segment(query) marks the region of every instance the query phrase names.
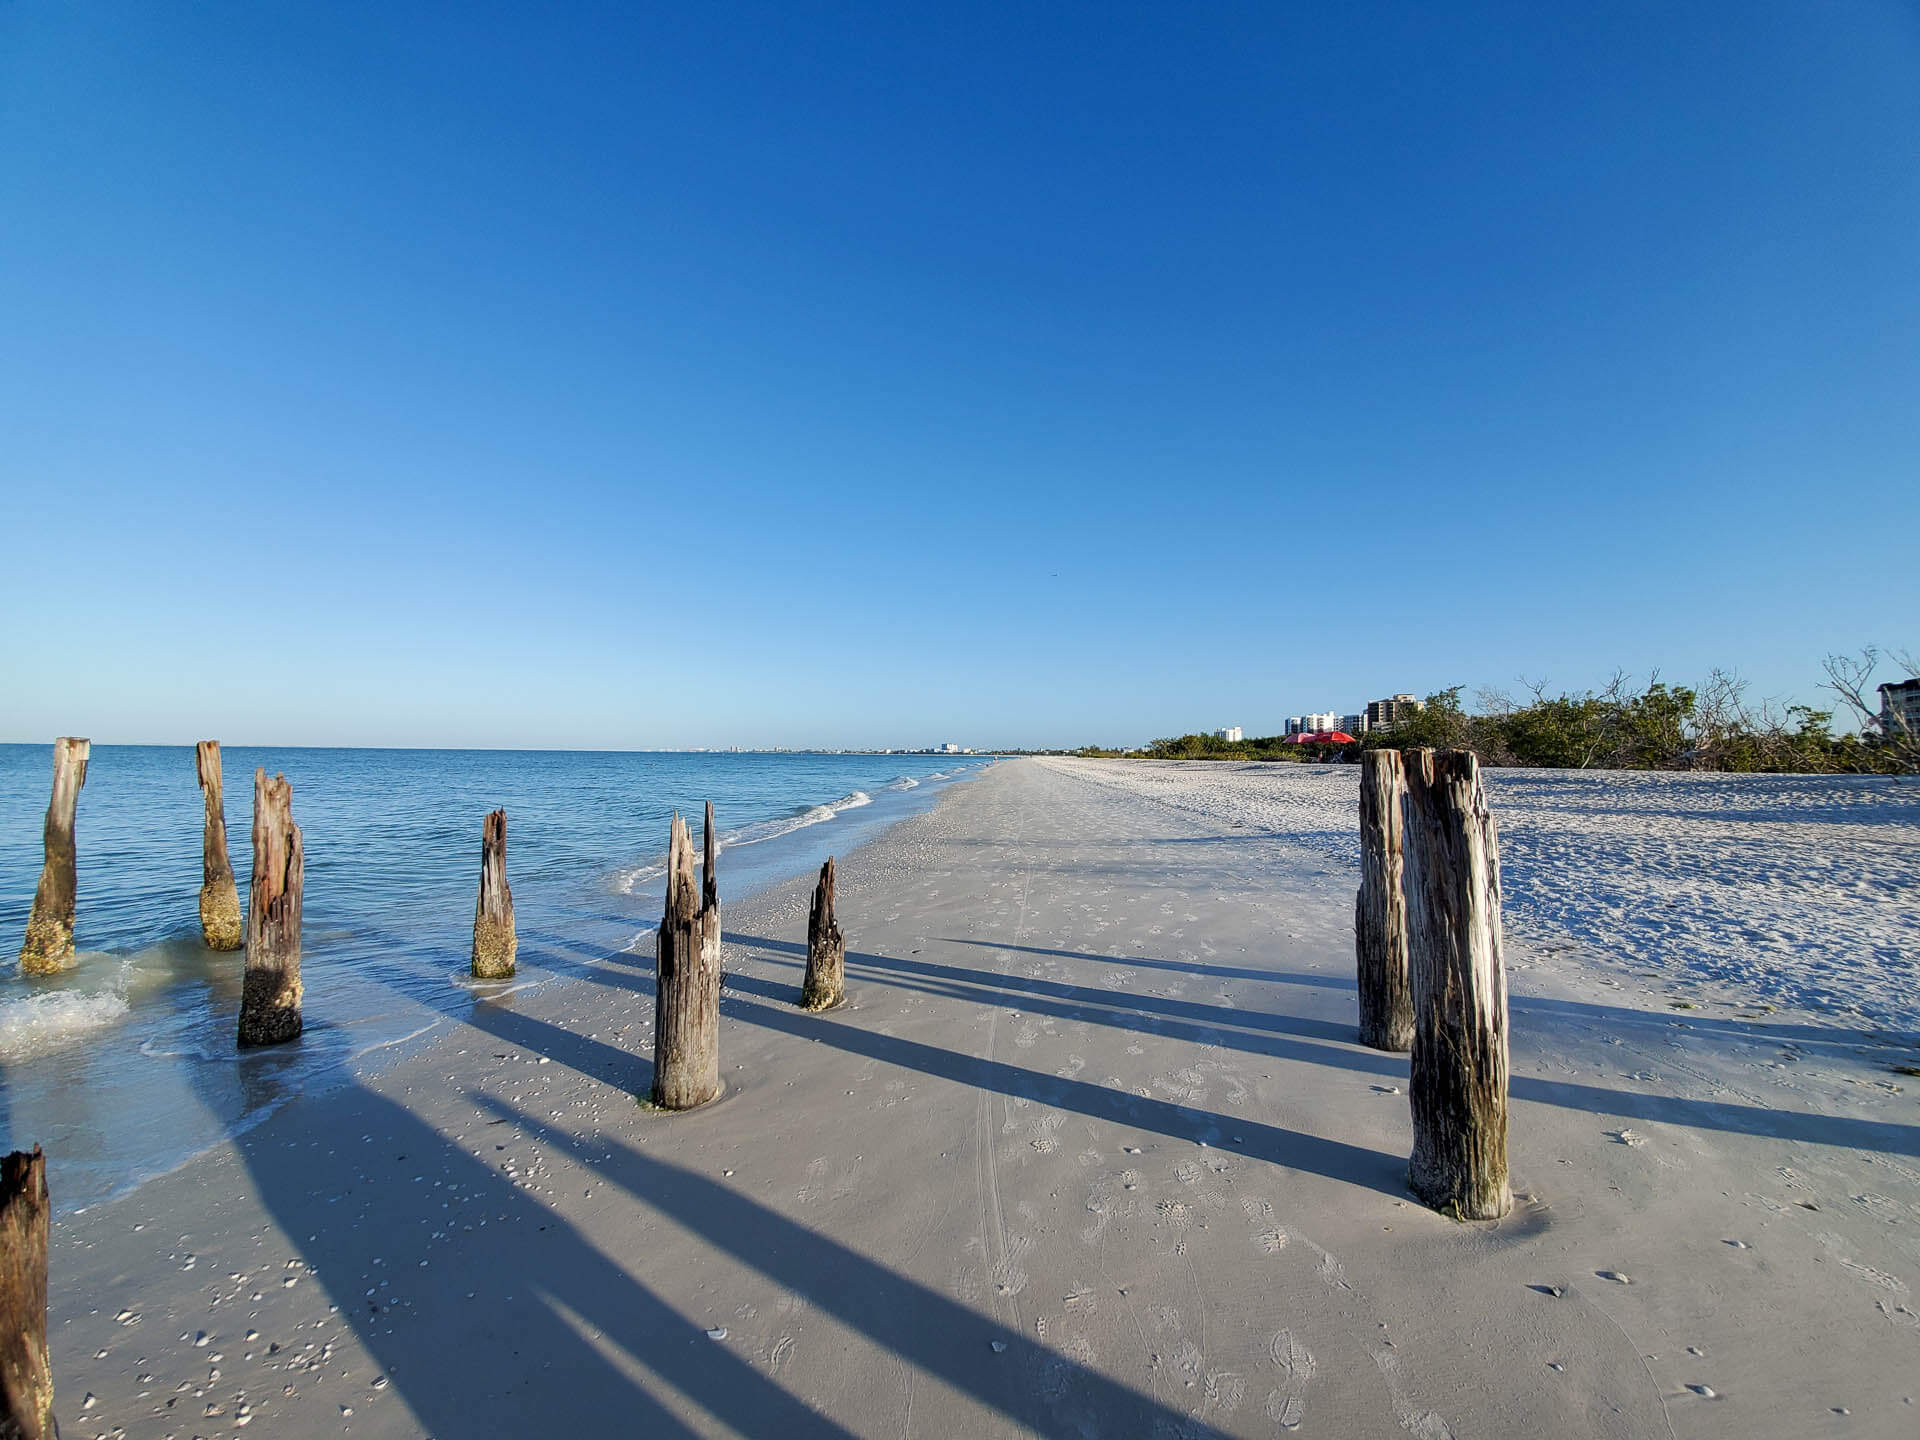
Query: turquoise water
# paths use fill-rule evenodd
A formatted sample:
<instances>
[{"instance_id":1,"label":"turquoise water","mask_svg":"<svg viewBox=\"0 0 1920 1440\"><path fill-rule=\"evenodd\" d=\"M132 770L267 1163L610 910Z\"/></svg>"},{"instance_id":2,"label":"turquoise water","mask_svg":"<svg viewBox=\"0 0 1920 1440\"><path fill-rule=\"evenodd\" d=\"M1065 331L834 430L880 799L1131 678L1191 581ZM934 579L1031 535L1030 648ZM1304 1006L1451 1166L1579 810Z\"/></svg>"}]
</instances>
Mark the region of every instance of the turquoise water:
<instances>
[{"instance_id":1,"label":"turquoise water","mask_svg":"<svg viewBox=\"0 0 1920 1440\"><path fill-rule=\"evenodd\" d=\"M225 749L230 851L245 908L254 767L288 776L306 853L303 942L306 1033L293 1045L240 1054L234 1044L243 957L206 951L198 936L202 809L191 747L94 746L78 812L77 964L57 978L27 980L14 965L42 860L41 829L51 781L51 746L0 746L0 1132L8 1149L40 1143L57 1159L57 1204L68 1211L129 1187L259 1119L296 1090L327 1083L478 1004L574 974L583 962L631 945L658 920L666 838L674 809L691 817L696 840L703 801L715 803L723 903L805 871L930 804L942 788L985 763L974 756ZM466 976L484 813L507 808L509 871L521 944L514 981L482 985Z\"/></svg>"}]
</instances>

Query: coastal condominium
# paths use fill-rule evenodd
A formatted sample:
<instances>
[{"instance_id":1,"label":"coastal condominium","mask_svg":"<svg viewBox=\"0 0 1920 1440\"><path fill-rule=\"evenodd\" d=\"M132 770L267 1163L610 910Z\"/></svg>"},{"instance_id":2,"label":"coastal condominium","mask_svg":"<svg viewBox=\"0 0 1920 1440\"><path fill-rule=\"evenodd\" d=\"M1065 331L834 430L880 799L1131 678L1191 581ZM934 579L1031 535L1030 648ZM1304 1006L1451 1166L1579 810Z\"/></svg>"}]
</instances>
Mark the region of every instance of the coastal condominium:
<instances>
[{"instance_id":1,"label":"coastal condominium","mask_svg":"<svg viewBox=\"0 0 1920 1440\"><path fill-rule=\"evenodd\" d=\"M1881 703L1879 725L1882 734L1891 737L1920 737L1920 676L1895 683L1885 683L1878 686Z\"/></svg>"},{"instance_id":2,"label":"coastal condominium","mask_svg":"<svg viewBox=\"0 0 1920 1440\"><path fill-rule=\"evenodd\" d=\"M1242 727L1235 726L1218 729L1213 732L1213 738L1228 742L1240 742L1243 738L1243 732Z\"/></svg>"},{"instance_id":3,"label":"coastal condominium","mask_svg":"<svg viewBox=\"0 0 1920 1440\"><path fill-rule=\"evenodd\" d=\"M1402 693L1386 699L1373 701L1367 704L1363 722L1370 729L1389 728L1425 708L1424 702L1412 695Z\"/></svg>"}]
</instances>

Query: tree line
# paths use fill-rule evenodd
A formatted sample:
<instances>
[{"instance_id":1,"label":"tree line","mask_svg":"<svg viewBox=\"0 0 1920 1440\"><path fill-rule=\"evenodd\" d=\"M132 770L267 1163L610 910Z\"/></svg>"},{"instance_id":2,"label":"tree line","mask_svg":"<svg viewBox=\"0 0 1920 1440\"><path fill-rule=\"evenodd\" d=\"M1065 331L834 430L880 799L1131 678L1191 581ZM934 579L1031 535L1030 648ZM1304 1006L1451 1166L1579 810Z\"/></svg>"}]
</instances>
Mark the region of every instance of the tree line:
<instances>
[{"instance_id":1,"label":"tree line","mask_svg":"<svg viewBox=\"0 0 1920 1440\"><path fill-rule=\"evenodd\" d=\"M1672 685L1653 675L1643 686L1618 673L1604 689L1551 694L1544 684L1529 685L1521 695L1482 690L1468 706L1459 685L1427 695L1425 707L1390 728L1372 731L1348 743L1289 743L1284 735L1229 741L1199 733L1154 740L1138 751L1083 748L1078 754L1185 760L1355 761L1368 749L1422 747L1472 749L1486 765L1771 773L1920 773L1920 737L1897 716L1883 721L1870 677L1888 659L1909 678L1920 674L1912 652L1883 653L1870 647L1858 656L1829 656L1821 688L1835 697L1835 709L1752 701L1746 683L1725 670L1715 670L1698 686ZM1853 728L1836 733L1835 718L1845 712Z\"/></svg>"}]
</instances>

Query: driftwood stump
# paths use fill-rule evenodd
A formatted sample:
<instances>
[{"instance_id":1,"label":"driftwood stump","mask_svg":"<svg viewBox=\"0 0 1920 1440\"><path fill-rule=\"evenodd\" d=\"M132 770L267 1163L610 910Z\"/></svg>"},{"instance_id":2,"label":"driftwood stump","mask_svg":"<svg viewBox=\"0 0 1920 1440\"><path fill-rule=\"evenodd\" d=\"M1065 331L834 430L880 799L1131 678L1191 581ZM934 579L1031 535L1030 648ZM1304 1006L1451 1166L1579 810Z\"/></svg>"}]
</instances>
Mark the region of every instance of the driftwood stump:
<instances>
[{"instance_id":1,"label":"driftwood stump","mask_svg":"<svg viewBox=\"0 0 1920 1440\"><path fill-rule=\"evenodd\" d=\"M693 848L684 822L676 812L672 822L666 907L658 934L654 1071L651 1098L656 1107L679 1110L693 1108L714 1099L719 1090L718 1028L720 983L721 916L717 898L703 897L695 882ZM708 826L708 846L712 844L712 828Z\"/></svg>"},{"instance_id":2,"label":"driftwood stump","mask_svg":"<svg viewBox=\"0 0 1920 1440\"><path fill-rule=\"evenodd\" d=\"M229 858L224 810L221 750L218 741L206 740L196 745L196 764L199 783L204 792L205 814L203 837L203 883L199 898L199 910L206 946L217 951L241 950L245 940L234 875Z\"/></svg>"},{"instance_id":3,"label":"driftwood stump","mask_svg":"<svg viewBox=\"0 0 1920 1440\"><path fill-rule=\"evenodd\" d=\"M1402 838L1405 783L1401 752L1382 749L1365 753L1360 788L1361 881L1355 908L1356 957L1360 1043L1392 1053L1408 1051L1413 1043L1414 1018L1408 962Z\"/></svg>"},{"instance_id":4,"label":"driftwood stump","mask_svg":"<svg viewBox=\"0 0 1920 1440\"><path fill-rule=\"evenodd\" d=\"M1463 1219L1496 1219L1512 1208L1508 1176L1508 1009L1503 957L1499 863L1496 831L1473 752L1417 750L1404 752L1407 791L1405 871L1409 955L1416 1023L1409 1072L1414 1141L1408 1183L1422 1202Z\"/></svg>"},{"instance_id":5,"label":"driftwood stump","mask_svg":"<svg viewBox=\"0 0 1920 1440\"><path fill-rule=\"evenodd\" d=\"M302 1031L300 960L304 861L301 832L291 818L291 787L282 774L268 780L263 769L256 770L252 836L253 856L246 938L247 952L238 1038L241 1046L274 1044L296 1038Z\"/></svg>"},{"instance_id":6,"label":"driftwood stump","mask_svg":"<svg viewBox=\"0 0 1920 1440\"><path fill-rule=\"evenodd\" d=\"M53 1412L54 1387L47 1341L49 1201L44 1158L38 1144L31 1153L15 1152L0 1160L0 1440L53 1440L57 1433Z\"/></svg>"},{"instance_id":7,"label":"driftwood stump","mask_svg":"<svg viewBox=\"0 0 1920 1440\"><path fill-rule=\"evenodd\" d=\"M43 975L64 969L73 956L76 903L76 857L74 831L78 792L84 784L90 751L89 739L64 737L55 741L52 793L44 824L44 861L20 954L20 967L23 974Z\"/></svg>"},{"instance_id":8,"label":"driftwood stump","mask_svg":"<svg viewBox=\"0 0 1920 1440\"><path fill-rule=\"evenodd\" d=\"M845 939L834 915L836 873L834 859L830 857L823 866L813 895L808 926L808 952L801 1004L808 1011L825 1010L840 1003L844 997L844 973Z\"/></svg>"},{"instance_id":9,"label":"driftwood stump","mask_svg":"<svg viewBox=\"0 0 1920 1440\"><path fill-rule=\"evenodd\" d=\"M473 934L471 972L476 978L497 979L514 975L517 947L512 897L506 874L506 812L502 809L487 814L483 823L482 865Z\"/></svg>"}]
</instances>

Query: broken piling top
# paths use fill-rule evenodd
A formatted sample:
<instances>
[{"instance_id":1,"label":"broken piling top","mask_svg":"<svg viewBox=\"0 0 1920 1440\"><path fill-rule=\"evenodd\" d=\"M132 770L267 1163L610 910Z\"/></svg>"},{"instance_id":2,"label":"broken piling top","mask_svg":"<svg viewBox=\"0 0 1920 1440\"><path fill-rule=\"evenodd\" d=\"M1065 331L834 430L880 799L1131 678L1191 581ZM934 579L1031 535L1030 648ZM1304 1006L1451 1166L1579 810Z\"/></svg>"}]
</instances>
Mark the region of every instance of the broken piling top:
<instances>
[{"instance_id":1,"label":"broken piling top","mask_svg":"<svg viewBox=\"0 0 1920 1440\"><path fill-rule=\"evenodd\" d=\"M244 944L244 928L237 897L237 888L229 857L224 808L221 748L217 740L202 740L196 746L196 768L198 781L204 793L205 812L203 832L203 883L198 901L204 940L209 948L220 951L239 950Z\"/></svg>"},{"instance_id":2,"label":"broken piling top","mask_svg":"<svg viewBox=\"0 0 1920 1440\"><path fill-rule=\"evenodd\" d=\"M677 811L671 822L666 901L657 940L655 1049L652 1103L665 1109L688 1109L708 1102L719 1094L718 1028L720 984L721 917L717 899L706 899L695 880L693 846L685 823Z\"/></svg>"},{"instance_id":3,"label":"broken piling top","mask_svg":"<svg viewBox=\"0 0 1920 1440\"><path fill-rule=\"evenodd\" d=\"M512 896L506 873L506 812L499 808L484 818L480 884L476 907L470 972L477 978L499 979L512 976L515 972L517 947Z\"/></svg>"},{"instance_id":4,"label":"broken piling top","mask_svg":"<svg viewBox=\"0 0 1920 1440\"><path fill-rule=\"evenodd\" d=\"M303 987L300 977L302 899L304 883L303 835L291 817L291 787L282 774L269 779L262 768L256 770L252 837L253 860L246 933L247 956L238 1039L242 1046L271 1044L296 1038L301 1032Z\"/></svg>"},{"instance_id":5,"label":"broken piling top","mask_svg":"<svg viewBox=\"0 0 1920 1440\"><path fill-rule=\"evenodd\" d=\"M1512 1208L1508 1174L1508 1004L1504 966L1497 834L1476 757L1471 751L1406 751L1405 872L1409 964L1415 1015L1409 1086L1414 1136L1408 1183L1426 1204L1466 1219L1496 1219Z\"/></svg>"},{"instance_id":6,"label":"broken piling top","mask_svg":"<svg viewBox=\"0 0 1920 1440\"><path fill-rule=\"evenodd\" d=\"M0 1159L0 1435L30 1440L53 1440L57 1433L53 1414L54 1386L47 1340L49 1200L44 1157L37 1143L31 1153L15 1152Z\"/></svg>"},{"instance_id":7,"label":"broken piling top","mask_svg":"<svg viewBox=\"0 0 1920 1440\"><path fill-rule=\"evenodd\" d=\"M829 857L822 867L811 902L809 918L807 959L801 1002L803 1008L814 1011L828 1009L840 1003L844 997L844 971L845 939L835 917L836 868L833 857Z\"/></svg>"},{"instance_id":8,"label":"broken piling top","mask_svg":"<svg viewBox=\"0 0 1920 1440\"><path fill-rule=\"evenodd\" d=\"M76 910L76 853L74 833L78 794L85 782L90 751L89 739L63 736L54 743L52 792L43 828L43 865L20 954L20 967L24 974L52 974L65 967L74 955L74 930Z\"/></svg>"}]
</instances>

